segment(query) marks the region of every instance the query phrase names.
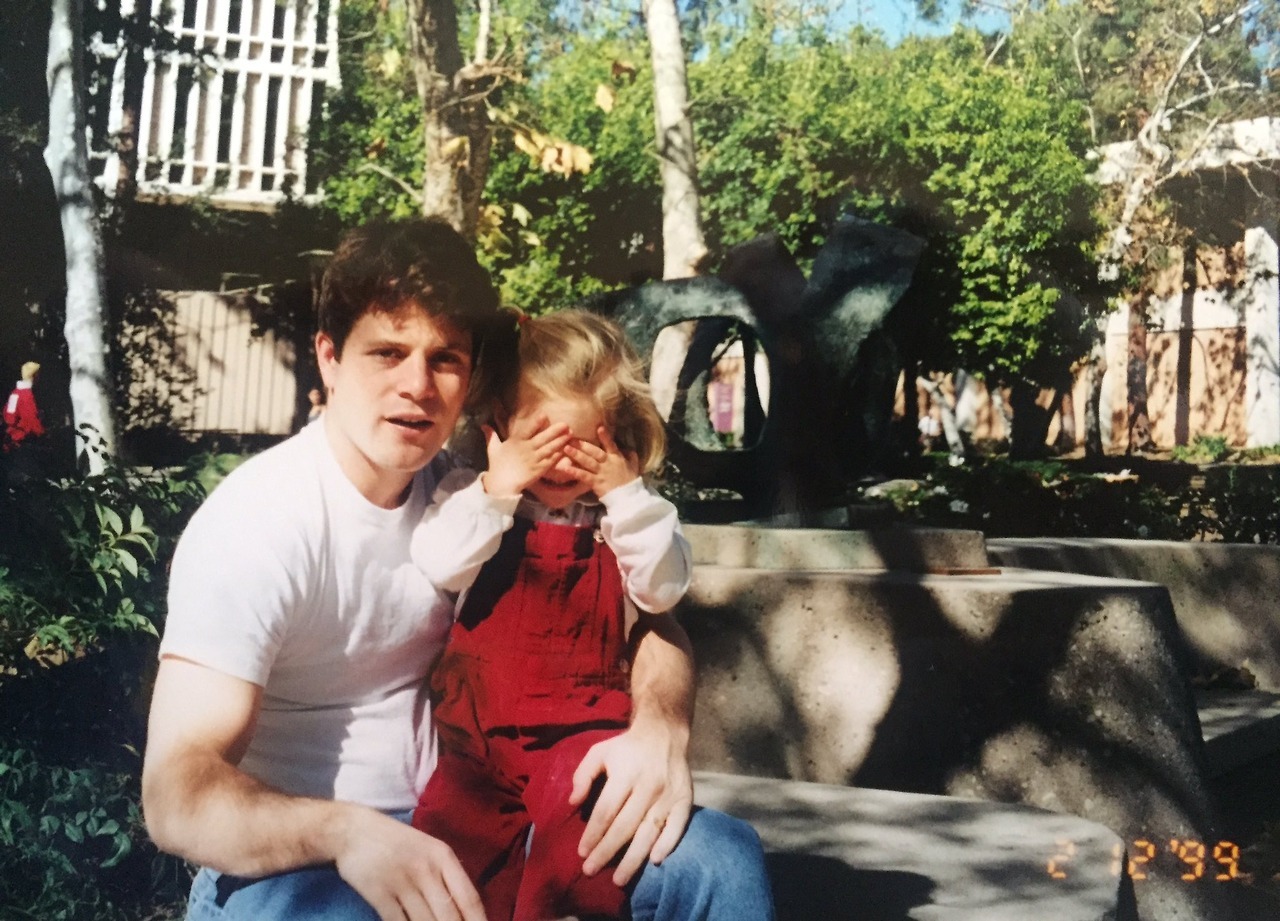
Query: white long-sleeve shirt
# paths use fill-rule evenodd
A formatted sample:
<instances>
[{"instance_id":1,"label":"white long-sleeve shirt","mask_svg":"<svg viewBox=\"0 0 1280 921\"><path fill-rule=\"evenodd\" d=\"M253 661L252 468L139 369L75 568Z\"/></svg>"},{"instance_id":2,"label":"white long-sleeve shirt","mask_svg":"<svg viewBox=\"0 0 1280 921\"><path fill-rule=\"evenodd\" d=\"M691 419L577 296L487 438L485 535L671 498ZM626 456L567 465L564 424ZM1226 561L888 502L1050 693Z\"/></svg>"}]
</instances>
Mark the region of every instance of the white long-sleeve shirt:
<instances>
[{"instance_id":1,"label":"white long-sleeve shirt","mask_svg":"<svg viewBox=\"0 0 1280 921\"><path fill-rule=\"evenodd\" d=\"M552 510L529 497L493 497L484 492L483 484L473 471L458 469L445 476L412 539L411 558L440 589L461 595L474 581L481 567L497 551L503 535L517 517L576 526L599 527L602 537L616 556L626 595L639 611L657 614L671 609L688 590L692 571L692 553L681 529L675 507L638 478L606 493L597 500L580 500L561 510Z\"/></svg>"}]
</instances>

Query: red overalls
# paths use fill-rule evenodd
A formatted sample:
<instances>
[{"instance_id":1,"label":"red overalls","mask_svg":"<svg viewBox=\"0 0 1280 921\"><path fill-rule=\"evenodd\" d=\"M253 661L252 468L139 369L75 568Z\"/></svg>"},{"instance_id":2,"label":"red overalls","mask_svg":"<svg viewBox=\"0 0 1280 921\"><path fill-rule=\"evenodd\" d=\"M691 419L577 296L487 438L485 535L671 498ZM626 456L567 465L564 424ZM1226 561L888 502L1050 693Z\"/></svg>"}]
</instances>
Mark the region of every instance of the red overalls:
<instances>
[{"instance_id":1,"label":"red overalls","mask_svg":"<svg viewBox=\"0 0 1280 921\"><path fill-rule=\"evenodd\" d=\"M594 528L534 522L517 517L496 553L481 570L452 629L446 648L431 677L433 713L440 739L439 761L413 815L414 826L449 843L481 893L488 921L541 921L573 914L620 915L626 897L607 869L590 878L583 876L577 847L586 824L587 808L568 806L573 774L589 747L627 727L630 712L624 620L624 591L615 556ZM526 840L531 825L536 827L526 857Z\"/></svg>"}]
</instances>

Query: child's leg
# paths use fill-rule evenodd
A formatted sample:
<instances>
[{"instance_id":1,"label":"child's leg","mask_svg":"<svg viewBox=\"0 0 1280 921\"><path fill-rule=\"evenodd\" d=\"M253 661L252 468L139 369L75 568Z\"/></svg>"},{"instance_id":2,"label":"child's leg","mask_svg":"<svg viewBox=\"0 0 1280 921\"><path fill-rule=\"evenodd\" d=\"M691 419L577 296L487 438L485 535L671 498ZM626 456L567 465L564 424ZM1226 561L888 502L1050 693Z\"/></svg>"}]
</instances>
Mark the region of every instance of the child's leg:
<instances>
[{"instance_id":1,"label":"child's leg","mask_svg":"<svg viewBox=\"0 0 1280 921\"><path fill-rule=\"evenodd\" d=\"M507 921L512 915L520 882L530 819L517 793L508 789L479 763L442 751L437 766L422 795L413 816L414 827L442 840L452 848L481 895L488 921Z\"/></svg>"},{"instance_id":2,"label":"child's leg","mask_svg":"<svg viewBox=\"0 0 1280 921\"><path fill-rule=\"evenodd\" d=\"M516 906L514 921L539 921L573 914L617 917L624 911L626 892L611 881L612 871L609 867L592 877L582 875L582 859L576 851L586 825L590 804L574 808L568 802L573 783L573 775L591 745L617 735L618 729L581 733L562 740L545 752L535 753L541 762L531 775L523 798L534 826Z\"/></svg>"}]
</instances>

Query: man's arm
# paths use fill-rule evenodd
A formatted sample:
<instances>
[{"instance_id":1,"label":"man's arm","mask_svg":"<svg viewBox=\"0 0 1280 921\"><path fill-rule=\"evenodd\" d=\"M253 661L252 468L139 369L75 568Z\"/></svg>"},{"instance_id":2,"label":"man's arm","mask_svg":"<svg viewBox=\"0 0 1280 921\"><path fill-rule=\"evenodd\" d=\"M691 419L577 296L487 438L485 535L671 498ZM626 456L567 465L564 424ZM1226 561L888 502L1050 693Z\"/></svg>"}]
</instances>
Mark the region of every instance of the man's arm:
<instances>
[{"instance_id":1,"label":"man's arm","mask_svg":"<svg viewBox=\"0 0 1280 921\"><path fill-rule=\"evenodd\" d=\"M315 865L334 864L342 877L373 906L382 919L483 921L484 915L478 895L450 849L442 843L370 808L348 803L289 796L256 781L236 767L253 735L261 702L260 687L175 656L161 659L152 701L142 785L143 805L147 827L159 848L221 872L253 877Z\"/></svg>"},{"instance_id":2,"label":"man's arm","mask_svg":"<svg viewBox=\"0 0 1280 921\"><path fill-rule=\"evenodd\" d=\"M631 674L632 714L630 727L621 735L592 747L574 775L574 786L570 799L575 806L585 800L599 774L608 775L578 848L584 859L584 873L595 874L626 846L613 880L624 886L648 859L658 864L673 850L683 832L692 808L692 780L687 758L695 688L692 652L687 635L670 614L642 614L632 629L633 656Z\"/></svg>"}]
</instances>

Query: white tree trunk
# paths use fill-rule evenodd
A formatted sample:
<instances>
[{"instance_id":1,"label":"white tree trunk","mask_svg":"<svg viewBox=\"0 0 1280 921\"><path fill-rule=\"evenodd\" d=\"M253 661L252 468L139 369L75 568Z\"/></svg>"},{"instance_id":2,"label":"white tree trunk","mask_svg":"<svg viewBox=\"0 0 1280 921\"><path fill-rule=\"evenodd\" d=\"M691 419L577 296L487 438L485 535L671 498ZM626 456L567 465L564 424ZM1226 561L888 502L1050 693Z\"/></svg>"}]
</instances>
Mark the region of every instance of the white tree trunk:
<instances>
[{"instance_id":1,"label":"white tree trunk","mask_svg":"<svg viewBox=\"0 0 1280 921\"><path fill-rule=\"evenodd\" d=\"M107 367L106 307L102 239L88 167L83 91L83 0L53 0L47 71L50 119L48 141L44 154L59 205L66 260L66 305L64 334L67 342L70 368L70 398L77 436L96 448L95 435L81 428L92 426L105 454L115 454L115 435ZM96 449L88 452L90 473L101 472L105 458Z\"/></svg>"},{"instance_id":2,"label":"white tree trunk","mask_svg":"<svg viewBox=\"0 0 1280 921\"><path fill-rule=\"evenodd\" d=\"M668 279L692 276L706 253L701 227L692 123L688 115L688 96L685 61L675 0L643 0L643 11L650 44L654 75L656 135L662 183L663 245L663 276Z\"/></svg>"}]
</instances>

